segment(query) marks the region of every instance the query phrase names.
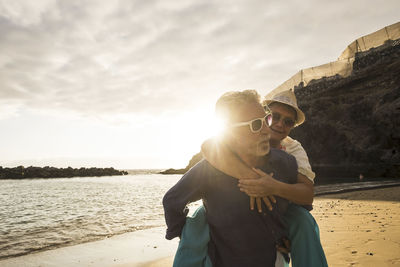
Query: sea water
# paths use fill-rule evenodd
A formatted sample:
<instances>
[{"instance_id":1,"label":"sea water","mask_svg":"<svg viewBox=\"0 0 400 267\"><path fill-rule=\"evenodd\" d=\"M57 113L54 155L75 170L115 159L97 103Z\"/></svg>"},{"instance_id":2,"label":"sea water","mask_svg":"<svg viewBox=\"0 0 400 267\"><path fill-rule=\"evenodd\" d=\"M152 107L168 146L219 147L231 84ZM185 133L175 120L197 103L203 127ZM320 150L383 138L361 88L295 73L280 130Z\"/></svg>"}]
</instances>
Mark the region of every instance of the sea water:
<instances>
[{"instance_id":1,"label":"sea water","mask_svg":"<svg viewBox=\"0 0 400 267\"><path fill-rule=\"evenodd\" d=\"M52 248L86 242L104 238L114 235L137 230L165 225L162 203L162 198L166 191L176 183L182 175L143 174L102 177L89 177L15 180L0 180L0 259Z\"/></svg>"}]
</instances>

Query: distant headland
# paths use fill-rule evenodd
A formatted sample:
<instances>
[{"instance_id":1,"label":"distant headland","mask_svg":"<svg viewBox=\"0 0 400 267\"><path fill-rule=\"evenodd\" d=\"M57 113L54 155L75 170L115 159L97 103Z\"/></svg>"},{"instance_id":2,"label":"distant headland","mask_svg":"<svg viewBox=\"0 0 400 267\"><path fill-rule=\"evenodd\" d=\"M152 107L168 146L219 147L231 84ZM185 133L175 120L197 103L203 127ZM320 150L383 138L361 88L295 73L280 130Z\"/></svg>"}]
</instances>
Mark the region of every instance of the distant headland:
<instances>
[{"instance_id":1,"label":"distant headland","mask_svg":"<svg viewBox=\"0 0 400 267\"><path fill-rule=\"evenodd\" d=\"M186 172L203 158L203 157L200 151L199 153L195 154L192 158L189 163L185 168L181 169L175 169L171 168L160 172L160 174L182 174L186 173Z\"/></svg>"},{"instance_id":2,"label":"distant headland","mask_svg":"<svg viewBox=\"0 0 400 267\"><path fill-rule=\"evenodd\" d=\"M125 171L120 171L113 168L97 168L93 167L89 168L74 168L70 167L64 168L58 168L46 166L47 167L36 167L32 166L28 167L20 166L12 168L4 168L0 166L0 179L21 179L44 178L60 178L83 177L107 176L126 175L129 173Z\"/></svg>"}]
</instances>

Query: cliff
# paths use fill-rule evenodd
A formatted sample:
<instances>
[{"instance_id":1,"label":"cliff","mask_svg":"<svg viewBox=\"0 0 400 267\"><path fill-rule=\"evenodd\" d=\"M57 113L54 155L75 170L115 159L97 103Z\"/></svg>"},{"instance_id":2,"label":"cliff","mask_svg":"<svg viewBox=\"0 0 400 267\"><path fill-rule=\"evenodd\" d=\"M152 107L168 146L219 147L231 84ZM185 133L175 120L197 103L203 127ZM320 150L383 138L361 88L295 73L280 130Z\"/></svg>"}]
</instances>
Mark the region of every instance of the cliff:
<instances>
[{"instance_id":1,"label":"cliff","mask_svg":"<svg viewBox=\"0 0 400 267\"><path fill-rule=\"evenodd\" d=\"M307 120L303 125L293 130L291 136L301 142L307 151L311 164L319 179L326 180L339 177L346 178L359 177L360 173L365 177L400 177L400 42L398 41L389 42L380 47L371 49L367 52L357 53L353 65L353 72L349 77L343 78L339 76L335 76L312 81L306 87L297 87L295 91L299 106L306 115Z\"/></svg>"}]
</instances>

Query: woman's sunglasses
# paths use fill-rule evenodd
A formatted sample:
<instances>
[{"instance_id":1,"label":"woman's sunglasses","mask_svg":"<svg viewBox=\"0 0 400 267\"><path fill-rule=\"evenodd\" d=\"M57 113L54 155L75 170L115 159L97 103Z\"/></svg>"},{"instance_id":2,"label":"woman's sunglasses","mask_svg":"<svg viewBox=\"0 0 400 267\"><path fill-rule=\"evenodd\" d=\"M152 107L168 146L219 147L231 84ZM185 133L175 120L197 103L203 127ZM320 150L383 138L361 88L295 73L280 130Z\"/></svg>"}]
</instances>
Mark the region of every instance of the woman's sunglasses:
<instances>
[{"instance_id":1,"label":"woman's sunglasses","mask_svg":"<svg viewBox=\"0 0 400 267\"><path fill-rule=\"evenodd\" d=\"M279 113L273 112L272 113L272 123L277 123L282 120L283 125L289 128L291 128L295 125L295 121L293 119L286 117L285 117Z\"/></svg>"},{"instance_id":2,"label":"woman's sunglasses","mask_svg":"<svg viewBox=\"0 0 400 267\"><path fill-rule=\"evenodd\" d=\"M230 127L238 127L248 125L250 128L251 132L255 133L260 132L263 126L263 122L268 127L272 125L272 121L273 119L271 113L267 113L264 117L260 118L257 118L250 121L244 122L235 123L230 125Z\"/></svg>"}]
</instances>

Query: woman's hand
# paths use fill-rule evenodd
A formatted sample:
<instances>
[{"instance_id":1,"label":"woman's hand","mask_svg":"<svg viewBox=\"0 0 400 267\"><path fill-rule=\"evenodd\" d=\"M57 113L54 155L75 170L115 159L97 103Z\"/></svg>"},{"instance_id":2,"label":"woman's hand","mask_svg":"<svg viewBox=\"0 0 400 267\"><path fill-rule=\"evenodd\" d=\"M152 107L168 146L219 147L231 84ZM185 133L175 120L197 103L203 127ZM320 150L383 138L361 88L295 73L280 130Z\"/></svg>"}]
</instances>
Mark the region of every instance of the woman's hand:
<instances>
[{"instance_id":1,"label":"woman's hand","mask_svg":"<svg viewBox=\"0 0 400 267\"><path fill-rule=\"evenodd\" d=\"M271 202L276 204L276 200L274 196L276 188L276 180L272 177L274 173L267 174L262 171L258 169L254 169L261 177L257 179L243 179L239 180L240 191L244 192L250 196L250 209L254 211L254 203L256 203L258 211L262 213L262 200L265 204L269 210L272 210L272 206Z\"/></svg>"},{"instance_id":2,"label":"woman's hand","mask_svg":"<svg viewBox=\"0 0 400 267\"><path fill-rule=\"evenodd\" d=\"M250 209L253 210L254 210L254 203L256 203L258 212L262 213L262 204L261 200L262 200L270 211L273 209L271 202L274 203L276 203L276 201L275 197L271 195L272 196L262 197L263 198L257 197L250 197Z\"/></svg>"}]
</instances>

